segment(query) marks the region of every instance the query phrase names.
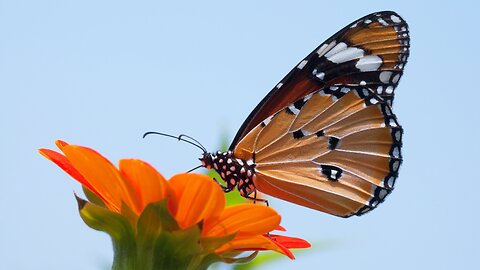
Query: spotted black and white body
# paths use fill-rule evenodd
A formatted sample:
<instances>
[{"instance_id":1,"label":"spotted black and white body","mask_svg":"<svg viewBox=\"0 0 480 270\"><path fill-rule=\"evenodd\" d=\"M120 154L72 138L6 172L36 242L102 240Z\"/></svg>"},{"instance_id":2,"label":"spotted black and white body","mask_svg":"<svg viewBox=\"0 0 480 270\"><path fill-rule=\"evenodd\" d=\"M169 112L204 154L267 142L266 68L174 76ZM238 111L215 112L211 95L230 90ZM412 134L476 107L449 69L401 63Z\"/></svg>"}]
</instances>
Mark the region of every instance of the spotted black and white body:
<instances>
[{"instance_id":1,"label":"spotted black and white body","mask_svg":"<svg viewBox=\"0 0 480 270\"><path fill-rule=\"evenodd\" d=\"M225 186L220 184L224 192L231 192L236 186L241 196L256 200L256 196L252 197L249 195L256 191L254 183L255 175L255 165L252 160L248 160L248 161L236 158L235 157L232 151L222 152L219 151L215 153L204 153L200 159L202 166L208 169L214 169L222 178L226 185Z\"/></svg>"}]
</instances>

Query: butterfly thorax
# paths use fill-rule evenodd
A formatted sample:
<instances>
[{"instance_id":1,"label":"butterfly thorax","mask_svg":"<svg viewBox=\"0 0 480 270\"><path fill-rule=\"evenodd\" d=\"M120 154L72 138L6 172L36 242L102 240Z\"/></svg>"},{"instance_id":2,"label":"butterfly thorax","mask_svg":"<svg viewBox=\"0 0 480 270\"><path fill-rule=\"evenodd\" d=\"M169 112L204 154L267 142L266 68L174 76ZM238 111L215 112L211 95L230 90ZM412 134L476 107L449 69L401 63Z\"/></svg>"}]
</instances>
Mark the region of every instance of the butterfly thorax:
<instances>
[{"instance_id":1,"label":"butterfly thorax","mask_svg":"<svg viewBox=\"0 0 480 270\"><path fill-rule=\"evenodd\" d=\"M200 160L202 162L202 166L208 169L214 169L222 178L226 184L223 188L225 192L232 191L236 185L240 195L245 197L255 191L254 179L255 177L255 164L250 161L246 161L235 157L232 151L220 152L214 153L204 153Z\"/></svg>"}]
</instances>

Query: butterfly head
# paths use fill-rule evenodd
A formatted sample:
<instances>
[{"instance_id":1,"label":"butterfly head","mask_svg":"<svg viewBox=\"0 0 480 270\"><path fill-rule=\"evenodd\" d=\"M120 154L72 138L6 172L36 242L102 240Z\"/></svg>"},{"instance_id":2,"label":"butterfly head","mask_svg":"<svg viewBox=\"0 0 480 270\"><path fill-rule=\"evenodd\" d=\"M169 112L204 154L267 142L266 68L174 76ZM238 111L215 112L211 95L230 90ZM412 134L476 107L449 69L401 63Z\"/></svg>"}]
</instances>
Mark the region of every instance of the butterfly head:
<instances>
[{"instance_id":1,"label":"butterfly head","mask_svg":"<svg viewBox=\"0 0 480 270\"><path fill-rule=\"evenodd\" d=\"M206 168L207 169L212 169L214 163L215 162L213 161L217 159L217 155L214 153L212 153L204 152L200 158L199 159L201 162L202 166Z\"/></svg>"},{"instance_id":2,"label":"butterfly head","mask_svg":"<svg viewBox=\"0 0 480 270\"><path fill-rule=\"evenodd\" d=\"M217 151L219 152L213 153L204 152L200 158L199 159L201 162L202 166L208 169L214 169L218 171L220 166L224 165L223 163L227 162L227 158L230 161L233 154L231 151L225 152Z\"/></svg>"}]
</instances>

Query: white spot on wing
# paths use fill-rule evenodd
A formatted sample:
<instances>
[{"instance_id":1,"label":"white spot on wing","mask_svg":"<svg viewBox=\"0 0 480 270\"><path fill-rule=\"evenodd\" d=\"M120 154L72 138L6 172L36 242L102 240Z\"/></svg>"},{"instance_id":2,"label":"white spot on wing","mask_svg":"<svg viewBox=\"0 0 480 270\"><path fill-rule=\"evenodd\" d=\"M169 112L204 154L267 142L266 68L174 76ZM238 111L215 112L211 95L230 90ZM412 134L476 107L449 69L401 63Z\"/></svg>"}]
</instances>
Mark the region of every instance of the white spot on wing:
<instances>
[{"instance_id":1,"label":"white spot on wing","mask_svg":"<svg viewBox=\"0 0 480 270\"><path fill-rule=\"evenodd\" d=\"M380 18L378 18L378 22L384 26L388 26L388 24L384 19Z\"/></svg>"},{"instance_id":2,"label":"white spot on wing","mask_svg":"<svg viewBox=\"0 0 480 270\"><path fill-rule=\"evenodd\" d=\"M394 89L393 86L388 86L385 91L387 94L392 94Z\"/></svg>"},{"instance_id":3,"label":"white spot on wing","mask_svg":"<svg viewBox=\"0 0 480 270\"><path fill-rule=\"evenodd\" d=\"M325 74L324 72L319 72L321 73L316 74L316 77L320 79L320 80L324 80Z\"/></svg>"},{"instance_id":4,"label":"white spot on wing","mask_svg":"<svg viewBox=\"0 0 480 270\"><path fill-rule=\"evenodd\" d=\"M391 116L392 114L392 112L390 108L391 107L385 106L385 112L387 116Z\"/></svg>"},{"instance_id":5,"label":"white spot on wing","mask_svg":"<svg viewBox=\"0 0 480 270\"><path fill-rule=\"evenodd\" d=\"M325 55L329 61L333 62L334 63L342 63L363 57L364 55L364 50L354 47L349 47L336 53L332 55L328 56L327 55L335 49L336 47L326 55ZM342 44L346 44L344 43L341 43L338 45Z\"/></svg>"},{"instance_id":6,"label":"white spot on wing","mask_svg":"<svg viewBox=\"0 0 480 270\"><path fill-rule=\"evenodd\" d=\"M398 83L400 76L400 74L397 74L393 77L392 82L393 83L395 84Z\"/></svg>"},{"instance_id":7,"label":"white spot on wing","mask_svg":"<svg viewBox=\"0 0 480 270\"><path fill-rule=\"evenodd\" d=\"M379 192L378 198L381 200L385 199L385 198L388 194L387 190L383 189Z\"/></svg>"},{"instance_id":8,"label":"white spot on wing","mask_svg":"<svg viewBox=\"0 0 480 270\"><path fill-rule=\"evenodd\" d=\"M395 177L391 176L387 179L386 183L387 181L387 186L391 188L394 186L395 181Z\"/></svg>"},{"instance_id":9,"label":"white spot on wing","mask_svg":"<svg viewBox=\"0 0 480 270\"><path fill-rule=\"evenodd\" d=\"M355 66L358 69L363 72L374 71L378 70L378 68L382 65L383 61L382 60L379 56L375 55L368 55L370 56L366 56L359 59Z\"/></svg>"},{"instance_id":10,"label":"white spot on wing","mask_svg":"<svg viewBox=\"0 0 480 270\"><path fill-rule=\"evenodd\" d=\"M298 114L300 111L300 110L296 108L293 104L289 105L288 107L290 110L291 112L292 110L293 114L298 115Z\"/></svg>"},{"instance_id":11,"label":"white spot on wing","mask_svg":"<svg viewBox=\"0 0 480 270\"><path fill-rule=\"evenodd\" d=\"M362 92L365 97L368 96L369 96L370 92L365 88L364 89L363 87Z\"/></svg>"},{"instance_id":12,"label":"white spot on wing","mask_svg":"<svg viewBox=\"0 0 480 270\"><path fill-rule=\"evenodd\" d=\"M396 146L393 151L392 155L395 157L399 157L400 151L399 147L397 146Z\"/></svg>"},{"instance_id":13,"label":"white spot on wing","mask_svg":"<svg viewBox=\"0 0 480 270\"><path fill-rule=\"evenodd\" d=\"M396 130L395 137L396 141L400 141L401 137L401 132L399 129L397 132Z\"/></svg>"},{"instance_id":14,"label":"white spot on wing","mask_svg":"<svg viewBox=\"0 0 480 270\"><path fill-rule=\"evenodd\" d=\"M332 42L328 44L324 44L317 50L317 54L319 55L320 58L322 56L333 47L335 46L336 42L337 41L332 41Z\"/></svg>"},{"instance_id":15,"label":"white spot on wing","mask_svg":"<svg viewBox=\"0 0 480 270\"><path fill-rule=\"evenodd\" d=\"M283 83L278 83L276 87L278 89L282 87L283 85Z\"/></svg>"},{"instance_id":16,"label":"white spot on wing","mask_svg":"<svg viewBox=\"0 0 480 270\"><path fill-rule=\"evenodd\" d=\"M391 17L390 17L393 22L396 23L400 23L401 21L399 17L395 15L391 15Z\"/></svg>"},{"instance_id":17,"label":"white spot on wing","mask_svg":"<svg viewBox=\"0 0 480 270\"><path fill-rule=\"evenodd\" d=\"M333 179L337 179L337 177L338 171L333 169L331 171L331 178Z\"/></svg>"},{"instance_id":18,"label":"white spot on wing","mask_svg":"<svg viewBox=\"0 0 480 270\"><path fill-rule=\"evenodd\" d=\"M362 214L364 214L370 211L372 209L366 208L362 210L361 213Z\"/></svg>"},{"instance_id":19,"label":"white spot on wing","mask_svg":"<svg viewBox=\"0 0 480 270\"><path fill-rule=\"evenodd\" d=\"M383 92L383 86L378 86L377 88L377 92L378 94L382 94Z\"/></svg>"},{"instance_id":20,"label":"white spot on wing","mask_svg":"<svg viewBox=\"0 0 480 270\"><path fill-rule=\"evenodd\" d=\"M390 119L389 124L391 127L397 127L398 125L394 119Z\"/></svg>"},{"instance_id":21,"label":"white spot on wing","mask_svg":"<svg viewBox=\"0 0 480 270\"><path fill-rule=\"evenodd\" d=\"M386 84L389 83L392 73L391 71L384 71L380 73L379 77L380 81Z\"/></svg>"},{"instance_id":22,"label":"white spot on wing","mask_svg":"<svg viewBox=\"0 0 480 270\"><path fill-rule=\"evenodd\" d=\"M335 54L341 51L346 49L347 48L347 44L343 42L342 42L338 44L325 54L325 57L329 58L330 57Z\"/></svg>"},{"instance_id":23,"label":"white spot on wing","mask_svg":"<svg viewBox=\"0 0 480 270\"><path fill-rule=\"evenodd\" d=\"M304 101L306 102L306 101L310 100L313 95L313 93L311 93L309 94L304 97Z\"/></svg>"},{"instance_id":24,"label":"white spot on wing","mask_svg":"<svg viewBox=\"0 0 480 270\"><path fill-rule=\"evenodd\" d=\"M322 45L321 46L317 51L317 55L318 53L320 57L324 52L328 45L329 44L324 44Z\"/></svg>"},{"instance_id":25,"label":"white spot on wing","mask_svg":"<svg viewBox=\"0 0 480 270\"><path fill-rule=\"evenodd\" d=\"M303 69L308 62L307 60L302 60L304 61L301 61L297 67L299 68L297 69Z\"/></svg>"},{"instance_id":26,"label":"white spot on wing","mask_svg":"<svg viewBox=\"0 0 480 270\"><path fill-rule=\"evenodd\" d=\"M340 90L340 92L344 93L348 93L350 90L350 88L346 87L342 87Z\"/></svg>"},{"instance_id":27,"label":"white spot on wing","mask_svg":"<svg viewBox=\"0 0 480 270\"><path fill-rule=\"evenodd\" d=\"M392 166L392 170L395 172L397 171L400 165L400 163L397 159L396 162L395 160Z\"/></svg>"},{"instance_id":28,"label":"white spot on wing","mask_svg":"<svg viewBox=\"0 0 480 270\"><path fill-rule=\"evenodd\" d=\"M369 19L368 19L363 22L366 24L370 24L372 21Z\"/></svg>"},{"instance_id":29,"label":"white spot on wing","mask_svg":"<svg viewBox=\"0 0 480 270\"><path fill-rule=\"evenodd\" d=\"M271 121L273 117L273 116L274 115L270 116L263 121L263 123L265 126L269 124Z\"/></svg>"}]
</instances>

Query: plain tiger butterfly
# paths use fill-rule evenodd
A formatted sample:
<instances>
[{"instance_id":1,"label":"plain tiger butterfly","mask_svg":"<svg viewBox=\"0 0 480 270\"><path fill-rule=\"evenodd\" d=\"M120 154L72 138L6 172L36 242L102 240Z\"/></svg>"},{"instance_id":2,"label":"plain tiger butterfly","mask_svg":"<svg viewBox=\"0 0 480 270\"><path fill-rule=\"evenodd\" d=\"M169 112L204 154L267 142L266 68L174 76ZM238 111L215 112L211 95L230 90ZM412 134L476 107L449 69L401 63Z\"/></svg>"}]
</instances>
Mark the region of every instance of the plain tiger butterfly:
<instances>
[{"instance_id":1,"label":"plain tiger butterfly","mask_svg":"<svg viewBox=\"0 0 480 270\"><path fill-rule=\"evenodd\" d=\"M370 14L353 22L329 38L295 66L267 95L254 109L241 126L227 152L208 153L204 147L191 137L185 136L194 141L186 141L201 148L204 152L200 159L204 168L216 170L226 184L220 184L226 193L237 188L242 196L256 200L256 191L300 205L342 217L361 215L377 207L393 190L402 158L401 151L403 130L392 111L394 92L401 76L409 54L409 35L407 23L396 12L384 11Z\"/></svg>"}]
</instances>

